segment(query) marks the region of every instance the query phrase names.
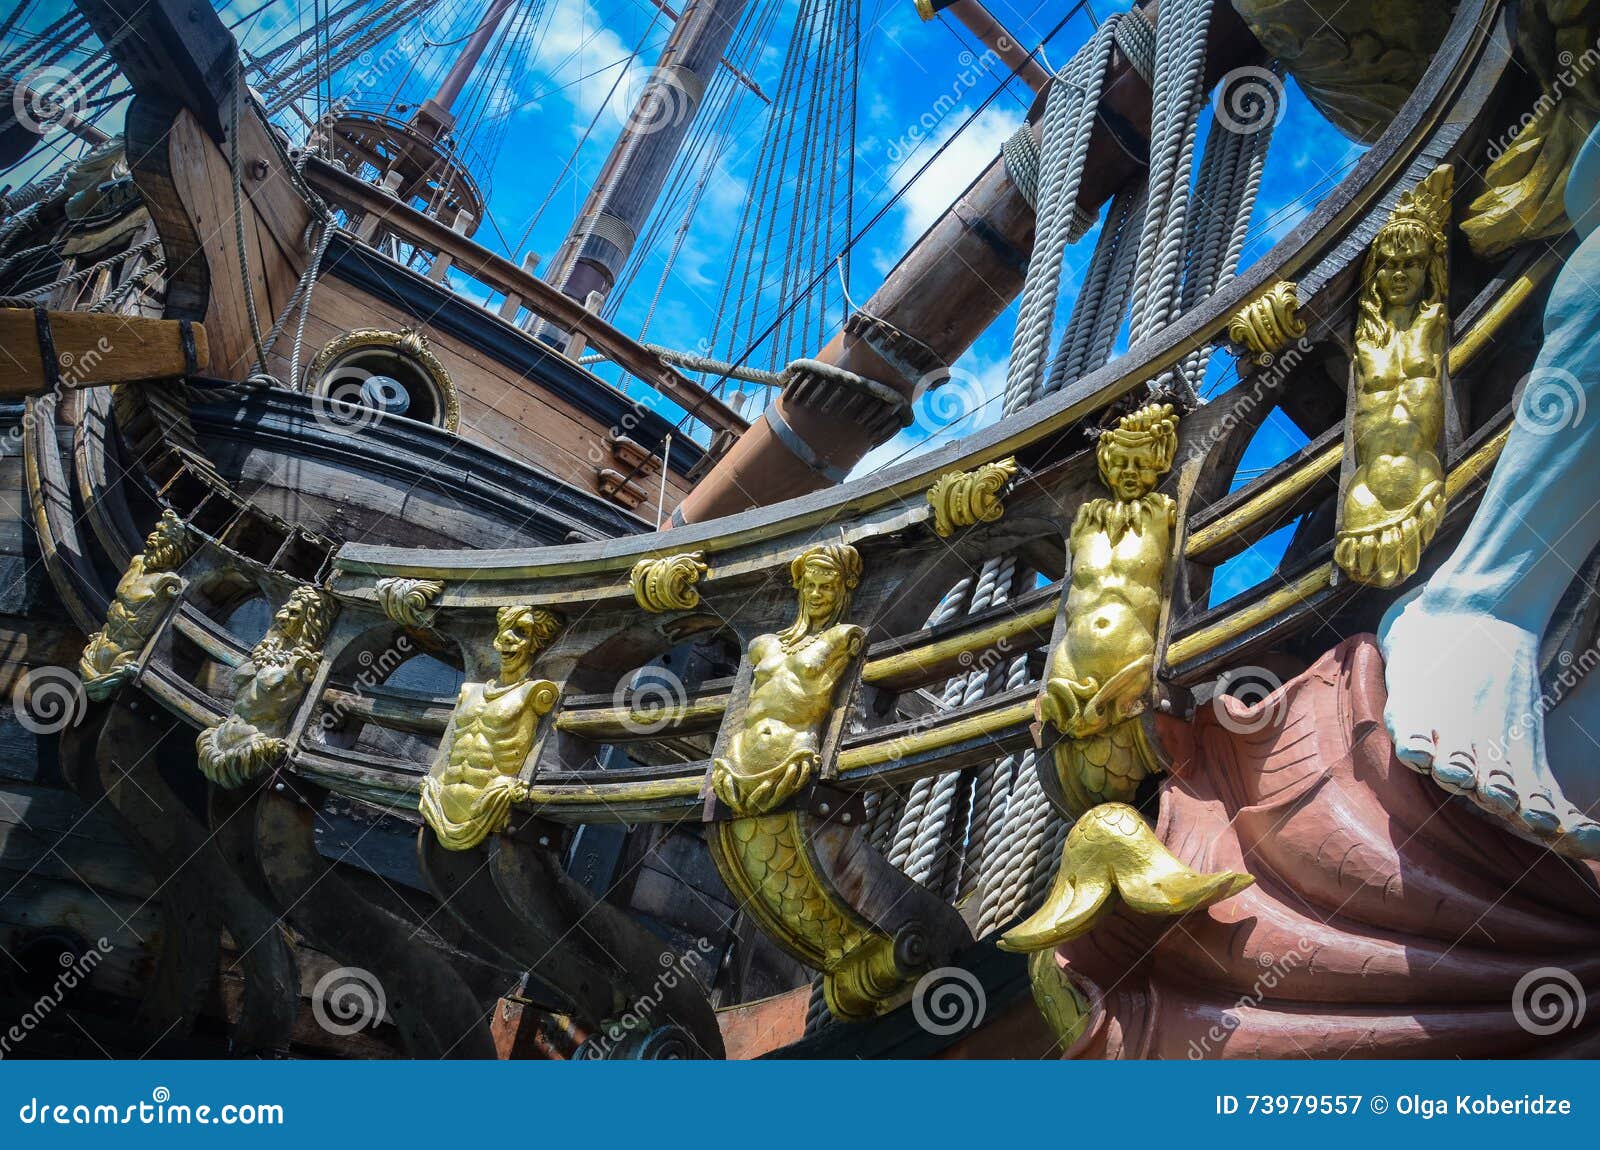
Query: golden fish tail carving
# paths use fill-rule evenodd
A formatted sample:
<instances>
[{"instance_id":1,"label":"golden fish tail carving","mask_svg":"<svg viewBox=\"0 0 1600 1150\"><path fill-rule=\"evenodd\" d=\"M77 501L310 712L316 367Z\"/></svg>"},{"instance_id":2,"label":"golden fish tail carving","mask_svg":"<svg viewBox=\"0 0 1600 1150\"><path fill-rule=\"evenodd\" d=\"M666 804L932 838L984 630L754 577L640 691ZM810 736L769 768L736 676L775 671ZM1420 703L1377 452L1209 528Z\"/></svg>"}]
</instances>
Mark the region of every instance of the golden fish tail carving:
<instances>
[{"instance_id":1,"label":"golden fish tail carving","mask_svg":"<svg viewBox=\"0 0 1600 1150\"><path fill-rule=\"evenodd\" d=\"M1046 948L1031 952L1028 956L1029 979L1035 1004L1054 1034L1060 1048L1070 1047L1083 1033L1091 1018L1094 1005L1061 967L1054 948Z\"/></svg>"},{"instance_id":2,"label":"golden fish tail carving","mask_svg":"<svg viewBox=\"0 0 1600 1150\"><path fill-rule=\"evenodd\" d=\"M1054 760L1064 802L1071 814L1081 816L1103 802L1128 803L1134 800L1139 786L1148 775L1161 769L1159 760L1145 733L1140 717L1135 716L1123 720L1101 733L1062 740L1054 748Z\"/></svg>"},{"instance_id":3,"label":"golden fish tail carving","mask_svg":"<svg viewBox=\"0 0 1600 1150\"><path fill-rule=\"evenodd\" d=\"M1136 810L1122 803L1104 803L1082 815L1069 833L1053 885L1043 905L1034 915L1005 934L998 945L1014 952L1031 952L1053 947L1089 932L1113 907L1115 894L1132 910L1144 915L1176 917L1235 895L1253 882L1250 875L1234 872L1201 873L1181 862L1165 846Z\"/></svg>"},{"instance_id":4,"label":"golden fish tail carving","mask_svg":"<svg viewBox=\"0 0 1600 1150\"><path fill-rule=\"evenodd\" d=\"M830 1011L844 1021L867 1019L883 1011L916 970L903 970L894 937L871 926L839 898L820 873L806 841L803 813L795 811L716 824L711 830L711 847L720 870L744 909L751 913L773 939L802 961L824 972L824 991Z\"/></svg>"}]
</instances>

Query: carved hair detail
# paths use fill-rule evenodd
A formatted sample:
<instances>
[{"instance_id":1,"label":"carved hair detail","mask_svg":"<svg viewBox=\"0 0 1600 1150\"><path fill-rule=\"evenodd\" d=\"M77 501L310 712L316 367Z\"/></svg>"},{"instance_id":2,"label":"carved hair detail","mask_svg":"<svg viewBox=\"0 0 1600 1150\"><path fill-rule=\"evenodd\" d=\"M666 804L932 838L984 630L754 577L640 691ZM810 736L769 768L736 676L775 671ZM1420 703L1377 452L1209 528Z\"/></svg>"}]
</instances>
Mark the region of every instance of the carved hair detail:
<instances>
[{"instance_id":1,"label":"carved hair detail","mask_svg":"<svg viewBox=\"0 0 1600 1150\"><path fill-rule=\"evenodd\" d=\"M550 611L526 605L512 605L499 608L496 614L496 626L498 631L505 631L524 619L528 620L532 637L537 647L541 648L553 639L560 629L562 620Z\"/></svg>"},{"instance_id":2,"label":"carved hair detail","mask_svg":"<svg viewBox=\"0 0 1600 1150\"><path fill-rule=\"evenodd\" d=\"M300 621L294 634L286 634L279 629L276 617L258 646L275 645L309 653L316 653L321 651L331 628L336 608L333 599L321 589L310 585L300 585L293 590L284 606L299 605L301 612Z\"/></svg>"},{"instance_id":3,"label":"carved hair detail","mask_svg":"<svg viewBox=\"0 0 1600 1150\"><path fill-rule=\"evenodd\" d=\"M186 558L192 548L193 540L185 523L170 508L163 511L155 526L146 538L144 552L146 570L172 570Z\"/></svg>"},{"instance_id":4,"label":"carved hair detail","mask_svg":"<svg viewBox=\"0 0 1600 1150\"><path fill-rule=\"evenodd\" d=\"M1364 261L1355 335L1358 343L1382 342L1389 327L1384 317L1385 305L1379 288L1378 273L1383 263L1402 252L1419 251L1426 253L1425 286L1421 304L1441 303L1446 299L1448 242L1447 227L1454 170L1448 165L1440 165L1415 189L1402 195L1393 213L1374 238Z\"/></svg>"},{"instance_id":5,"label":"carved hair detail","mask_svg":"<svg viewBox=\"0 0 1600 1150\"><path fill-rule=\"evenodd\" d=\"M1172 404L1149 404L1123 417L1115 426L1100 435L1096 450L1097 465L1103 482L1109 487L1113 486L1108 470L1110 452L1115 448L1147 458L1158 475L1170 469L1176 451L1178 418Z\"/></svg>"},{"instance_id":6,"label":"carved hair detail","mask_svg":"<svg viewBox=\"0 0 1600 1150\"><path fill-rule=\"evenodd\" d=\"M851 545L842 541L838 543L819 544L808 549L790 563L791 582L798 596L796 621L778 635L781 643L788 647L810 634L824 630L838 622L848 610L851 593L859 584L863 568L860 553ZM806 569L813 566L822 567L838 573L843 584L842 593L825 619L810 618L801 590Z\"/></svg>"}]
</instances>

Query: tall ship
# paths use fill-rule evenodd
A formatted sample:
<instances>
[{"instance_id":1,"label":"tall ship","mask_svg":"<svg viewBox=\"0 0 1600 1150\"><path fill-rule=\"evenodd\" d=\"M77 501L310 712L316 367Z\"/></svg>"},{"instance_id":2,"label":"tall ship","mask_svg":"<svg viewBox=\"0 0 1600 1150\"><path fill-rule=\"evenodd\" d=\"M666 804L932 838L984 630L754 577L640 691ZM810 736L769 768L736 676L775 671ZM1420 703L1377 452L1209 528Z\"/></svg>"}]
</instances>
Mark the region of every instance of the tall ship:
<instances>
[{"instance_id":1,"label":"tall ship","mask_svg":"<svg viewBox=\"0 0 1600 1150\"><path fill-rule=\"evenodd\" d=\"M981 0L918 0L911 12L840 0L649 0L621 15L578 0L18 1L0 16L0 743L0 1056L644 1059L1586 1057L1600 1046L1600 678L1599 444L1600 6L1535 0L1164 0L991 12ZM564 91L575 121L545 115Z\"/></svg>"}]
</instances>

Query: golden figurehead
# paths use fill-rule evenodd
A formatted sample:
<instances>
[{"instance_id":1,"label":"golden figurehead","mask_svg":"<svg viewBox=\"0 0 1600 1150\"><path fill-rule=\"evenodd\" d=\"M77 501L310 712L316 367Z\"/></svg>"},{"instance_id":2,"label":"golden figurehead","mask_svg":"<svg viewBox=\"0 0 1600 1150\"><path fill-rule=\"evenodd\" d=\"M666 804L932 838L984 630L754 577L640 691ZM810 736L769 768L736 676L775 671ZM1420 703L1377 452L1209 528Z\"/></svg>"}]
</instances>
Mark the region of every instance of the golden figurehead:
<instances>
[{"instance_id":1,"label":"golden figurehead","mask_svg":"<svg viewBox=\"0 0 1600 1150\"><path fill-rule=\"evenodd\" d=\"M285 734L312 678L334 617L333 599L316 587L302 584L291 593L250 655L234 672L234 701L228 717L219 725L202 731L196 741L200 771L218 785L231 790L279 764L286 752Z\"/></svg>"},{"instance_id":2,"label":"golden figurehead","mask_svg":"<svg viewBox=\"0 0 1600 1150\"><path fill-rule=\"evenodd\" d=\"M790 575L798 596L796 622L777 634L761 634L751 641L748 657L753 666L753 677L742 724L729 741L724 757L715 758L710 782L718 799L739 815L765 814L791 797L813 777L819 761L822 727L832 707L835 689L846 668L863 647L865 631L843 621L863 567L857 550L845 542L813 546L791 562Z\"/></svg>"},{"instance_id":3,"label":"golden figurehead","mask_svg":"<svg viewBox=\"0 0 1600 1150\"><path fill-rule=\"evenodd\" d=\"M176 571L193 549L193 542L185 525L170 508L164 511L145 542L144 551L134 557L119 581L103 627L89 638L78 667L88 697L97 701L108 697L131 675L140 652L185 584Z\"/></svg>"},{"instance_id":4,"label":"golden figurehead","mask_svg":"<svg viewBox=\"0 0 1600 1150\"><path fill-rule=\"evenodd\" d=\"M454 850L472 849L490 834L505 830L513 803L527 796L527 788L519 776L531 751L540 718L554 707L560 692L555 682L530 677L536 655L558 632L561 622L550 612L526 606L508 606L497 611L494 645L500 667L497 676L486 682L463 683L433 773L423 780L419 810L443 847Z\"/></svg>"},{"instance_id":5,"label":"golden figurehead","mask_svg":"<svg viewBox=\"0 0 1600 1150\"><path fill-rule=\"evenodd\" d=\"M1097 448L1098 473L1113 497L1090 500L1079 509L1069 533L1070 581L1065 605L1066 635L1052 652L1036 708L1038 718L1067 737L1056 745L1055 760L1064 794L1077 815L1102 800L1130 801L1140 781L1157 765L1137 719L1153 681L1154 651L1166 569L1171 556L1176 519L1175 500L1153 489L1172 465L1177 441L1177 417L1171 405L1153 403L1130 414L1101 436Z\"/></svg>"},{"instance_id":6,"label":"golden figurehead","mask_svg":"<svg viewBox=\"0 0 1600 1150\"><path fill-rule=\"evenodd\" d=\"M1344 493L1334 559L1354 580L1383 587L1396 585L1417 571L1421 553L1437 529L1446 504L1444 474L1438 450L1445 420L1445 374L1449 329L1446 301L1447 219L1452 178L1450 166L1441 166L1404 197L1372 243L1365 263L1356 325L1351 433L1355 466Z\"/></svg>"}]
</instances>

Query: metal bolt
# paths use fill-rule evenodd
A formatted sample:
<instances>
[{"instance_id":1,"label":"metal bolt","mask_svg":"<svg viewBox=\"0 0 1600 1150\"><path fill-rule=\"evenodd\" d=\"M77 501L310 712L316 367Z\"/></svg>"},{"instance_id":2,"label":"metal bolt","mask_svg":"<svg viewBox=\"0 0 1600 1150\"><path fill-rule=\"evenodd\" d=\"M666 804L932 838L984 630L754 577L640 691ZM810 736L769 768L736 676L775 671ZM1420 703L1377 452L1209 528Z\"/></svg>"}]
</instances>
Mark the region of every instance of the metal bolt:
<instances>
[{"instance_id":1,"label":"metal bolt","mask_svg":"<svg viewBox=\"0 0 1600 1150\"><path fill-rule=\"evenodd\" d=\"M819 812L825 816L829 814L831 810L830 804L826 802L819 803Z\"/></svg>"},{"instance_id":2,"label":"metal bolt","mask_svg":"<svg viewBox=\"0 0 1600 1150\"><path fill-rule=\"evenodd\" d=\"M852 816L848 811L841 814L841 822L846 825L849 825L852 821Z\"/></svg>"}]
</instances>

